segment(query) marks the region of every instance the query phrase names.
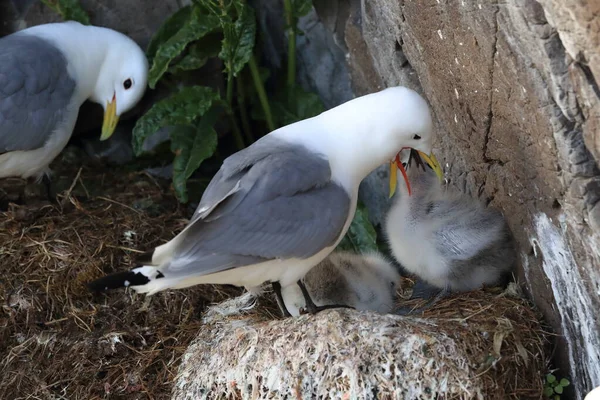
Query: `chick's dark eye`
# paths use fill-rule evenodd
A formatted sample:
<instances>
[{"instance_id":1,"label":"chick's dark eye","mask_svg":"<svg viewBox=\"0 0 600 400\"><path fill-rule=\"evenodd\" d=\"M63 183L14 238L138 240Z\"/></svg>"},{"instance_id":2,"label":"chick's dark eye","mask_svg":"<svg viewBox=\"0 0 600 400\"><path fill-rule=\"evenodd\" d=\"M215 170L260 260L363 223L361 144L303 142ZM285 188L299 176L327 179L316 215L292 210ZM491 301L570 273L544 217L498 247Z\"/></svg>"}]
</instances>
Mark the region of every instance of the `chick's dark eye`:
<instances>
[{"instance_id":1,"label":"chick's dark eye","mask_svg":"<svg viewBox=\"0 0 600 400\"><path fill-rule=\"evenodd\" d=\"M414 141L415 140L417 140L421 139L421 136L420 136L416 134L413 136Z\"/></svg>"},{"instance_id":2,"label":"chick's dark eye","mask_svg":"<svg viewBox=\"0 0 600 400\"><path fill-rule=\"evenodd\" d=\"M132 84L132 83L131 79L126 79L123 83L124 89L127 90L131 88Z\"/></svg>"}]
</instances>

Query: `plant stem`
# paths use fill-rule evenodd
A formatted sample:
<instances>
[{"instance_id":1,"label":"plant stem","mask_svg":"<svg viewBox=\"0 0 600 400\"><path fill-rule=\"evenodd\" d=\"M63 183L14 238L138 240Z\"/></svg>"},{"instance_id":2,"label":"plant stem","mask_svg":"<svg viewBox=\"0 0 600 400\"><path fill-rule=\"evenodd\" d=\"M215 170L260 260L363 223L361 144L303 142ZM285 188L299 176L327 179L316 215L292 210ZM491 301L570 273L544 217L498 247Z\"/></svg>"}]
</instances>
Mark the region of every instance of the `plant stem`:
<instances>
[{"instance_id":1,"label":"plant stem","mask_svg":"<svg viewBox=\"0 0 600 400\"><path fill-rule=\"evenodd\" d=\"M233 73L230 67L229 70L227 78L226 98L227 104L228 104L230 108L232 108L233 94Z\"/></svg>"},{"instance_id":2,"label":"plant stem","mask_svg":"<svg viewBox=\"0 0 600 400\"><path fill-rule=\"evenodd\" d=\"M238 103L240 110L240 116L242 124L242 128L244 132L244 135L248 143L253 143L254 141L250 125L246 107L245 96L245 91L243 83L241 79L237 78L238 99Z\"/></svg>"},{"instance_id":3,"label":"plant stem","mask_svg":"<svg viewBox=\"0 0 600 400\"><path fill-rule=\"evenodd\" d=\"M288 67L287 76L288 98L288 105L291 105L293 98L293 92L292 90L295 84L296 78L296 23L291 3L291 0L284 0L284 6L288 28Z\"/></svg>"},{"instance_id":4,"label":"plant stem","mask_svg":"<svg viewBox=\"0 0 600 400\"><path fill-rule=\"evenodd\" d=\"M248 63L257 93L266 118L267 124L269 131L275 130L275 124L274 124L270 107L266 93L262 82L258 68L254 54L250 58Z\"/></svg>"},{"instance_id":5,"label":"plant stem","mask_svg":"<svg viewBox=\"0 0 600 400\"><path fill-rule=\"evenodd\" d=\"M234 82L233 77L233 73L231 69L229 69L227 80L226 96L227 108L227 112L231 120L234 137L238 150L241 150L245 148L245 146L241 132L236 120L235 115L233 112L233 108L232 104L233 98L233 84Z\"/></svg>"},{"instance_id":6,"label":"plant stem","mask_svg":"<svg viewBox=\"0 0 600 400\"><path fill-rule=\"evenodd\" d=\"M240 129L233 112L231 109L228 109L228 114L230 118L235 141L236 143L236 147L240 150L244 149L245 147L244 141Z\"/></svg>"}]
</instances>

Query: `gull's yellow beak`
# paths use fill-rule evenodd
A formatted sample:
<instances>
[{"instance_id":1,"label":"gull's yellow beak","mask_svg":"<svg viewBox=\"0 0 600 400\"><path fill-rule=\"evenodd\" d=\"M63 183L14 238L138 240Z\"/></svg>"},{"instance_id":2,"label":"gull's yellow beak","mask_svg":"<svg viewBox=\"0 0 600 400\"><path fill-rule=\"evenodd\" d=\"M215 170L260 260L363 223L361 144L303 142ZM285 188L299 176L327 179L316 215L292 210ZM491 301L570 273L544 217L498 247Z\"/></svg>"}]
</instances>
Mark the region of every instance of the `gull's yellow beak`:
<instances>
[{"instance_id":1,"label":"gull's yellow beak","mask_svg":"<svg viewBox=\"0 0 600 400\"><path fill-rule=\"evenodd\" d=\"M398 153L395 158L390 164L390 173L389 190L390 192L389 197L391 198L394 194L396 190L397 186L397 169L401 169L400 170L406 183L409 196L411 195L411 189L407 174L400 160L400 153ZM433 153L428 155L420 151L418 151L419 156L431 167L441 181L443 180L443 172L439 163Z\"/></svg>"},{"instance_id":2,"label":"gull's yellow beak","mask_svg":"<svg viewBox=\"0 0 600 400\"><path fill-rule=\"evenodd\" d=\"M103 141L109 138L114 132L118 122L119 118L116 114L116 96L113 96L112 101L108 103L105 109L101 135L100 140Z\"/></svg>"},{"instance_id":3,"label":"gull's yellow beak","mask_svg":"<svg viewBox=\"0 0 600 400\"><path fill-rule=\"evenodd\" d=\"M420 157L431 167L438 177L440 181L443 181L443 172L441 167L434 154L432 152L429 156L424 153L420 151L418 151Z\"/></svg>"}]
</instances>

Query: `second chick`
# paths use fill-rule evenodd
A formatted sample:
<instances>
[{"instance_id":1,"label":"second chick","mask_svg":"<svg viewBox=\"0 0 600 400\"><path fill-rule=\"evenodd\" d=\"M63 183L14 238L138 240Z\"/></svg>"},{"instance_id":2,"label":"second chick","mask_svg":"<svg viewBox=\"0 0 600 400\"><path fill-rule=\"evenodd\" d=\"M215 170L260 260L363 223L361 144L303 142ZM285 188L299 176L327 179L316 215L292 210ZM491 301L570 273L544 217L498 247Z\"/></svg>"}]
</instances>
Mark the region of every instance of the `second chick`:
<instances>
[{"instance_id":1,"label":"second chick","mask_svg":"<svg viewBox=\"0 0 600 400\"><path fill-rule=\"evenodd\" d=\"M370 310L382 313L390 313L394 308L394 304L397 284L401 275L395 266L378 253L371 253L364 255L360 255L348 252L334 252L327 258L310 270L303 279L304 284L314 302L318 306L333 305L344 305L360 310ZM302 293L298 285L290 285L281 289L283 301L287 309L292 316L300 316L300 309L305 307L305 301Z\"/></svg>"}]
</instances>

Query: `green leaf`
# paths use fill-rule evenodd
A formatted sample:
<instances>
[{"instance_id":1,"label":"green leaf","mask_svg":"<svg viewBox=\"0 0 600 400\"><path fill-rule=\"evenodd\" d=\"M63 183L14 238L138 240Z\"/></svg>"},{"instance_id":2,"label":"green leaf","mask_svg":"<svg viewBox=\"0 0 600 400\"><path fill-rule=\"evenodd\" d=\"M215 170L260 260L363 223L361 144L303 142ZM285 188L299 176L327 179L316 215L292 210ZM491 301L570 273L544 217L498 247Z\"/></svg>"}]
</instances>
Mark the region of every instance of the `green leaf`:
<instances>
[{"instance_id":1,"label":"green leaf","mask_svg":"<svg viewBox=\"0 0 600 400\"><path fill-rule=\"evenodd\" d=\"M163 43L158 45L149 73L148 81L150 88L155 88L157 82L167 70L172 60L181 54L188 44L197 40L214 31L219 27L219 23L218 19L211 15L203 14L201 7L194 7L188 21L176 33Z\"/></svg>"},{"instance_id":2,"label":"green leaf","mask_svg":"<svg viewBox=\"0 0 600 400\"><path fill-rule=\"evenodd\" d=\"M544 390L544 396L548 398L551 398L554 394L554 390L550 387L545 387Z\"/></svg>"},{"instance_id":3,"label":"green leaf","mask_svg":"<svg viewBox=\"0 0 600 400\"><path fill-rule=\"evenodd\" d=\"M309 13L313 6L312 0L291 0L292 4L293 13L296 18L298 18L304 16Z\"/></svg>"},{"instance_id":4,"label":"green leaf","mask_svg":"<svg viewBox=\"0 0 600 400\"><path fill-rule=\"evenodd\" d=\"M146 54L151 65L152 61L159 47L168 40L180 30L182 26L187 24L191 16L191 6L186 6L181 8L165 20L161 26L153 36L147 48Z\"/></svg>"},{"instance_id":5,"label":"green leaf","mask_svg":"<svg viewBox=\"0 0 600 400\"><path fill-rule=\"evenodd\" d=\"M303 90L300 86L296 85L291 89L294 93L290 97L292 100L292 104L288 104L288 98L287 91L283 90L279 92L275 99L270 102L275 122L279 126L283 126L318 115L323 112L325 108L320 98L317 94ZM264 120L264 116L261 110L257 108L253 112L254 119Z\"/></svg>"},{"instance_id":6,"label":"green leaf","mask_svg":"<svg viewBox=\"0 0 600 400\"><path fill-rule=\"evenodd\" d=\"M133 136L132 141L134 152L138 157L142 152L143 144L147 137L151 135L161 128L166 126L183 125L188 125L204 114L215 102L220 100L219 95L211 88L200 86L185 87L180 91L154 104L151 109L138 120L133 130Z\"/></svg>"},{"instance_id":7,"label":"green leaf","mask_svg":"<svg viewBox=\"0 0 600 400\"><path fill-rule=\"evenodd\" d=\"M56 12L65 20L71 20L79 22L85 25L90 25L89 17L85 10L81 6L78 0L41 0L44 4Z\"/></svg>"},{"instance_id":8,"label":"green leaf","mask_svg":"<svg viewBox=\"0 0 600 400\"><path fill-rule=\"evenodd\" d=\"M236 2L235 6L238 16L234 23L226 17L221 19L224 36L222 47L219 57L224 61L227 71L232 73L235 78L250 59L255 44L256 26L256 22L254 10L244 2Z\"/></svg>"},{"instance_id":9,"label":"green leaf","mask_svg":"<svg viewBox=\"0 0 600 400\"><path fill-rule=\"evenodd\" d=\"M547 374L546 379L546 380L548 383L552 383L556 381L556 377L552 374Z\"/></svg>"},{"instance_id":10,"label":"green leaf","mask_svg":"<svg viewBox=\"0 0 600 400\"><path fill-rule=\"evenodd\" d=\"M204 115L196 126L190 125L184 125L176 126L171 132L171 149L175 154L175 158L173 162L173 184L176 196L180 202L185 203L188 201L187 188L187 181L194 171L196 171L204 160L212 156L216 150L218 138L213 126L219 116L218 108L214 107Z\"/></svg>"},{"instance_id":11,"label":"green leaf","mask_svg":"<svg viewBox=\"0 0 600 400\"><path fill-rule=\"evenodd\" d=\"M359 205L347 233L338 246L341 250L351 251L362 254L366 252L377 251L377 235L375 230L368 218L368 213L366 209L363 205Z\"/></svg>"},{"instance_id":12,"label":"green leaf","mask_svg":"<svg viewBox=\"0 0 600 400\"><path fill-rule=\"evenodd\" d=\"M560 385L563 387L566 387L570 385L570 381L564 378L563 377L560 381Z\"/></svg>"},{"instance_id":13,"label":"green leaf","mask_svg":"<svg viewBox=\"0 0 600 400\"><path fill-rule=\"evenodd\" d=\"M177 72L195 70L201 68L209 59L218 55L221 45L220 35L211 34L190 45L186 55L181 60L177 62L168 69L171 74L176 74Z\"/></svg>"},{"instance_id":14,"label":"green leaf","mask_svg":"<svg viewBox=\"0 0 600 400\"><path fill-rule=\"evenodd\" d=\"M563 392L563 387L559 385L554 388L554 391L558 394L562 394Z\"/></svg>"}]
</instances>

